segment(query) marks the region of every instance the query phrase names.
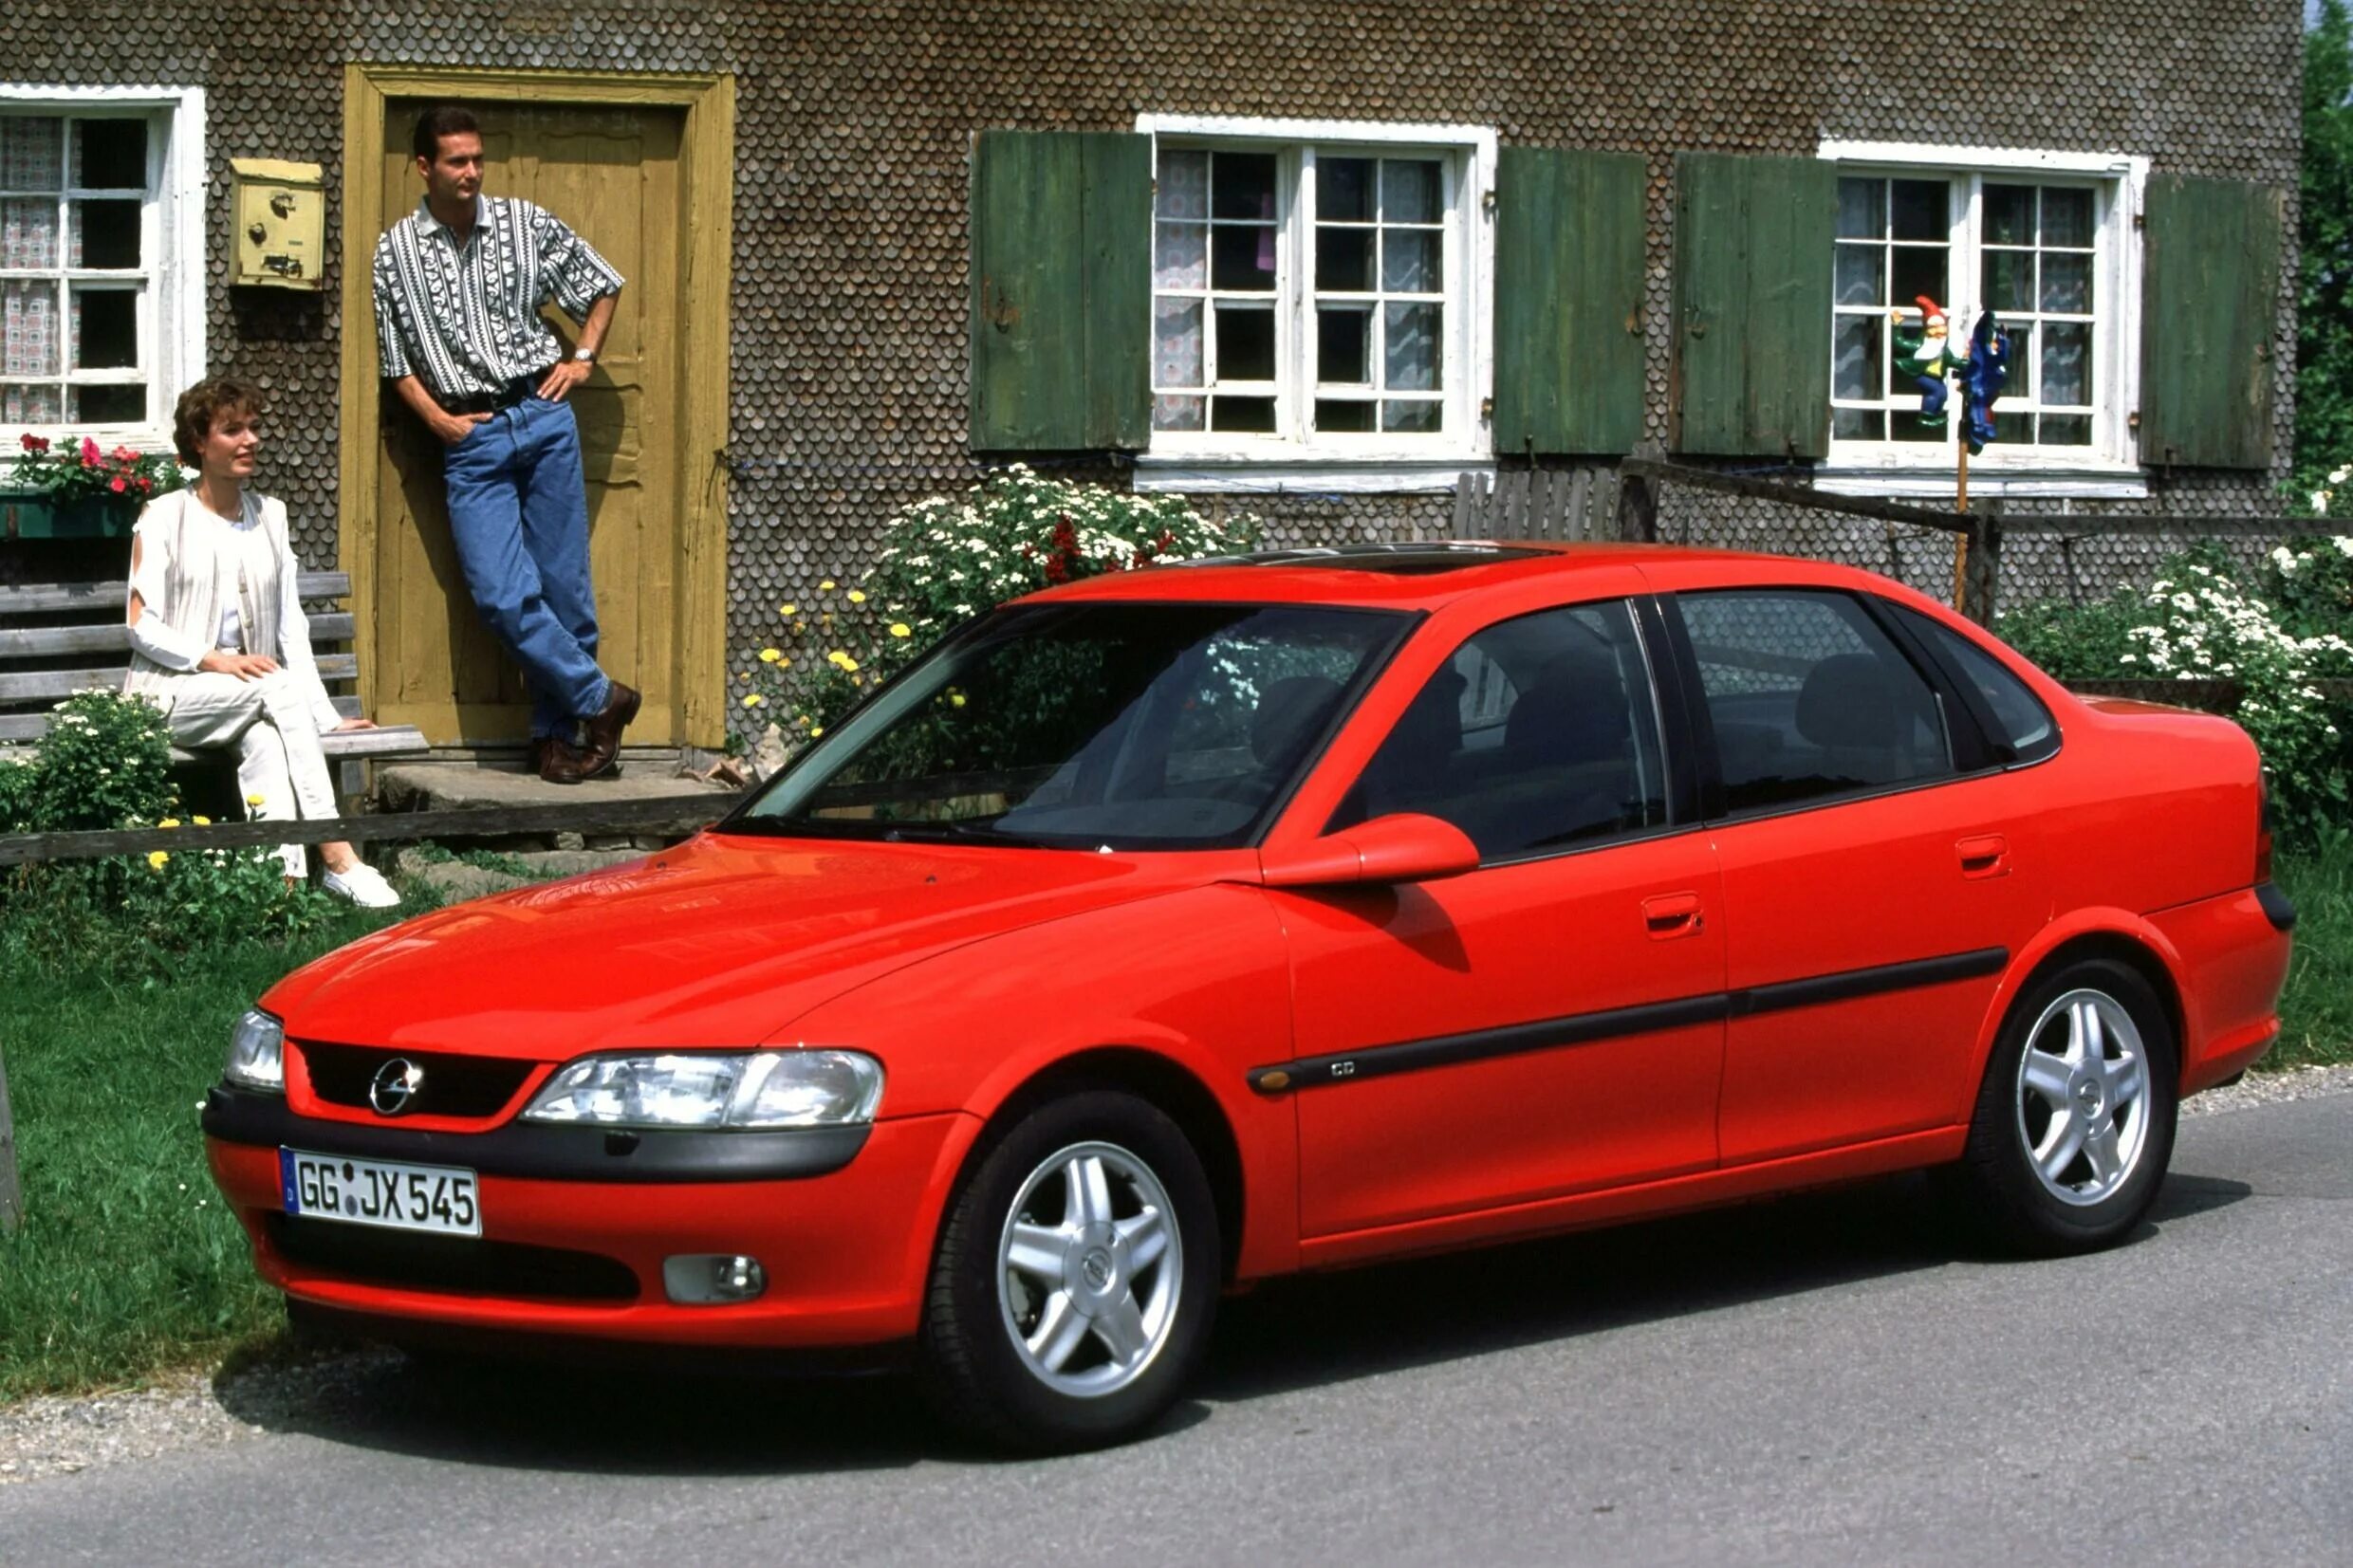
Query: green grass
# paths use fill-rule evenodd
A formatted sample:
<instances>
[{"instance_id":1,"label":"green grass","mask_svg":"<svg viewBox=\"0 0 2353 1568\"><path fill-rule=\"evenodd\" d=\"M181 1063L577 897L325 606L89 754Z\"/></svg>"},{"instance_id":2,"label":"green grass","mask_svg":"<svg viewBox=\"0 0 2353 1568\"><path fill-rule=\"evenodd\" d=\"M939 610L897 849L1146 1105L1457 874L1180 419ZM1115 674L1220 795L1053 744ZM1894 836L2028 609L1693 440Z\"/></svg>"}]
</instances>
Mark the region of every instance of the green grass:
<instances>
[{"instance_id":1,"label":"green grass","mask_svg":"<svg viewBox=\"0 0 2353 1568\"><path fill-rule=\"evenodd\" d=\"M254 1278L242 1232L224 1209L205 1168L195 1108L218 1074L232 1021L285 971L387 922L383 915L347 910L326 930L285 947L258 942L182 960L173 980L63 979L0 949L0 1042L15 1113L26 1214L21 1234L0 1242L0 1402L37 1393L113 1386L274 1340L283 1323L277 1297ZM2283 1002L2284 1036L2265 1068L2353 1061L2353 839L2321 852L2281 857L2276 878L2300 908L2296 957ZM412 887L407 913L423 906L421 890Z\"/></svg>"}]
</instances>

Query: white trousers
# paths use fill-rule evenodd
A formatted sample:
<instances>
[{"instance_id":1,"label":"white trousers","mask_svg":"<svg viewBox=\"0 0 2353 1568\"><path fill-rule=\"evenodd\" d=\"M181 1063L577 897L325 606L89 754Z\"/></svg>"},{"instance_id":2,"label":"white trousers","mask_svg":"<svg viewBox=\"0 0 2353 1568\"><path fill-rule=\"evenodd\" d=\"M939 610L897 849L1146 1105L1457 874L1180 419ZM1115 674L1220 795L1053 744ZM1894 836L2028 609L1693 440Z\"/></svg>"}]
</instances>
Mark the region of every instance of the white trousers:
<instances>
[{"instance_id":1,"label":"white trousers","mask_svg":"<svg viewBox=\"0 0 2353 1568\"><path fill-rule=\"evenodd\" d=\"M331 776L315 729L305 685L295 673L283 670L250 682L223 672L199 672L173 676L161 692L174 743L188 749L235 749L238 782L250 820L323 820L339 814ZM289 843L279 850L287 876L306 876L305 847Z\"/></svg>"}]
</instances>

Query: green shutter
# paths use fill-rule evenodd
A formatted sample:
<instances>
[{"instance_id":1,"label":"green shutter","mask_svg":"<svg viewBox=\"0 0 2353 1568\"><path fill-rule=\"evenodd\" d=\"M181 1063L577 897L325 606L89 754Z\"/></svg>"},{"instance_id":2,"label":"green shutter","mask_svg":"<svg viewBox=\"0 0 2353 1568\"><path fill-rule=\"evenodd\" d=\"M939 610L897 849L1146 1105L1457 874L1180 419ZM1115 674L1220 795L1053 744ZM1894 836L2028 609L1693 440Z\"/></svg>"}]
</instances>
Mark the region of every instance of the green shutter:
<instances>
[{"instance_id":1,"label":"green shutter","mask_svg":"<svg viewBox=\"0 0 2353 1568\"><path fill-rule=\"evenodd\" d=\"M2177 175L2153 176L2146 196L2140 438L2140 458L2146 464L2267 470L2272 455L2273 337L2277 327L2277 290L2284 199L2281 191L2259 185Z\"/></svg>"},{"instance_id":2,"label":"green shutter","mask_svg":"<svg viewBox=\"0 0 2353 1568\"><path fill-rule=\"evenodd\" d=\"M1148 442L1150 417L1151 140L1145 135L985 131L976 138L972 162L971 444L975 451L1141 450Z\"/></svg>"},{"instance_id":3,"label":"green shutter","mask_svg":"<svg viewBox=\"0 0 2353 1568\"><path fill-rule=\"evenodd\" d=\"M1500 149L1497 169L1494 443L1498 455L1625 453L1640 439L1643 431L1646 357L1642 323L1645 253L1646 164L1636 155L1507 146Z\"/></svg>"},{"instance_id":4,"label":"green shutter","mask_svg":"<svg viewBox=\"0 0 2353 1568\"><path fill-rule=\"evenodd\" d=\"M1674 364L1671 374L1671 446L1693 454L1822 457L1827 452L1830 389L1836 167L1818 158L1752 158L1720 155L1678 154L1676 168Z\"/></svg>"}]
</instances>

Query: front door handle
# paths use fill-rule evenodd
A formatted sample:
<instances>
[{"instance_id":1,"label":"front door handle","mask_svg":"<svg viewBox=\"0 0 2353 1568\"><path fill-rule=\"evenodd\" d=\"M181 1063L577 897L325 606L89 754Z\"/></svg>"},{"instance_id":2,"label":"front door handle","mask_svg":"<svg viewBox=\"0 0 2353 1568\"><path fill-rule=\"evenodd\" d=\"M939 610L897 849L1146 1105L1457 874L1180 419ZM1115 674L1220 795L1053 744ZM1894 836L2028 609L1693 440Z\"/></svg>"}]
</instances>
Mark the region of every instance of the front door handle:
<instances>
[{"instance_id":1,"label":"front door handle","mask_svg":"<svg viewBox=\"0 0 2353 1568\"><path fill-rule=\"evenodd\" d=\"M1678 893L1652 896L1642 900L1641 907L1647 932L1652 940L1668 940L1696 934L1704 929L1704 917L1700 896L1695 893Z\"/></svg>"},{"instance_id":2,"label":"front door handle","mask_svg":"<svg viewBox=\"0 0 2353 1568\"><path fill-rule=\"evenodd\" d=\"M1994 877L2007 875L2010 868L2010 849L2005 837L1997 834L1967 837L1959 839L1955 845L1962 876L1972 879Z\"/></svg>"}]
</instances>

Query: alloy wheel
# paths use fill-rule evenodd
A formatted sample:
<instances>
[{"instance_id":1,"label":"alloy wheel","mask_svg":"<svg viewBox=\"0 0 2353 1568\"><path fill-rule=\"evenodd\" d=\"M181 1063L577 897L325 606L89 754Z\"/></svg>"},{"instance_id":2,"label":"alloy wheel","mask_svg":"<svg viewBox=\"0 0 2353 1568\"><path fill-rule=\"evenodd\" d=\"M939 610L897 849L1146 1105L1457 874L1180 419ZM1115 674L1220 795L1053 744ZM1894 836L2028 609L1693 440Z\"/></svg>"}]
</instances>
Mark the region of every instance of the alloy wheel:
<instances>
[{"instance_id":1,"label":"alloy wheel","mask_svg":"<svg viewBox=\"0 0 2353 1568\"><path fill-rule=\"evenodd\" d=\"M2132 1015L2118 1000L2096 988L2076 988L2056 997L2035 1021L2021 1055L2014 1099L2022 1145L2038 1180L2054 1198L2080 1208L2099 1204L2120 1190L2137 1169L2147 1143L2151 1114L2147 1052Z\"/></svg>"},{"instance_id":2,"label":"alloy wheel","mask_svg":"<svg viewBox=\"0 0 2353 1568\"><path fill-rule=\"evenodd\" d=\"M1170 1196L1150 1168L1130 1152L1109 1143L1090 1142L1067 1146L1047 1156L1028 1174L1010 1209L998 1245L997 1293L1002 1320L1017 1354L1032 1375L1058 1393L1097 1398L1130 1386L1149 1368L1167 1342L1176 1319L1183 1277L1182 1243Z\"/></svg>"}]
</instances>

